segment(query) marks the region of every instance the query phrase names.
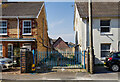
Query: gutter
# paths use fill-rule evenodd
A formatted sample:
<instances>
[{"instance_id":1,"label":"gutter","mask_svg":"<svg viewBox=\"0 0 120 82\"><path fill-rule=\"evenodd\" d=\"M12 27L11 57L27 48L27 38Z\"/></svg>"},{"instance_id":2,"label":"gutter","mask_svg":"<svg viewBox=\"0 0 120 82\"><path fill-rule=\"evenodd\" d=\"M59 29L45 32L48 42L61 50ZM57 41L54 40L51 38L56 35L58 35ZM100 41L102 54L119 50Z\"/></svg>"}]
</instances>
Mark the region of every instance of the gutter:
<instances>
[{"instance_id":1,"label":"gutter","mask_svg":"<svg viewBox=\"0 0 120 82\"><path fill-rule=\"evenodd\" d=\"M104 17L120 17L120 15L93 15L93 18L97 18ZM87 18L85 17L89 18L89 16L81 16L81 18Z\"/></svg>"}]
</instances>

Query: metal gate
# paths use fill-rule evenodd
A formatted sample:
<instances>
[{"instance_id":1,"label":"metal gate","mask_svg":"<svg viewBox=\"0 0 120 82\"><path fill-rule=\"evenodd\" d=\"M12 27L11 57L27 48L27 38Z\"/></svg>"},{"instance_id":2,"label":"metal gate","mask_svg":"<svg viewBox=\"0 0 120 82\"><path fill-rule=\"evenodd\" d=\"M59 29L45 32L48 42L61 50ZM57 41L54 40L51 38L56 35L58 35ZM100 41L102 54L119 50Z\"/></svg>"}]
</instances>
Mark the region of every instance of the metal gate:
<instances>
[{"instance_id":1,"label":"metal gate","mask_svg":"<svg viewBox=\"0 0 120 82\"><path fill-rule=\"evenodd\" d=\"M82 53L80 52L73 52L75 53L71 52L63 52L54 51L50 52L40 52L36 53L36 67L40 67L45 68L45 67L50 68L82 68L82 62L81 64L82 60Z\"/></svg>"}]
</instances>

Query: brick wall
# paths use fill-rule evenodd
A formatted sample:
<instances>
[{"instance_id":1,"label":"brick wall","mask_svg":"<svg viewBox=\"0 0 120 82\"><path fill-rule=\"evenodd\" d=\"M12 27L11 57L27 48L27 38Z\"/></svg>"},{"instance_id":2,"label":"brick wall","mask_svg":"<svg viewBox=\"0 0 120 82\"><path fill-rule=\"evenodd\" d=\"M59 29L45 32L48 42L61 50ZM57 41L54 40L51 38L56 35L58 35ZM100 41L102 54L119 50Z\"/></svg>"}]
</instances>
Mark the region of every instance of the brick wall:
<instances>
[{"instance_id":1,"label":"brick wall","mask_svg":"<svg viewBox=\"0 0 120 82\"><path fill-rule=\"evenodd\" d=\"M47 28L47 20L46 19L45 7L42 8L40 15L38 16L38 19L35 20L39 23L37 25L38 25L38 30L37 30L38 31L38 34L37 34L37 49L38 51L47 51L48 48L43 46L48 46L48 43L49 43L48 34L47 32L48 31L48 28ZM43 23L44 23L44 32L43 32ZM44 22L43 22L43 19L44 19ZM44 36L43 36L43 33L44 33ZM44 39L44 42L43 42L43 39ZM44 38L43 37L44 37Z\"/></svg>"},{"instance_id":2,"label":"brick wall","mask_svg":"<svg viewBox=\"0 0 120 82\"><path fill-rule=\"evenodd\" d=\"M17 38L17 19L8 19L7 23L8 21L7 25L8 23L8 30L7 28L8 32L8 37L15 38Z\"/></svg>"}]
</instances>

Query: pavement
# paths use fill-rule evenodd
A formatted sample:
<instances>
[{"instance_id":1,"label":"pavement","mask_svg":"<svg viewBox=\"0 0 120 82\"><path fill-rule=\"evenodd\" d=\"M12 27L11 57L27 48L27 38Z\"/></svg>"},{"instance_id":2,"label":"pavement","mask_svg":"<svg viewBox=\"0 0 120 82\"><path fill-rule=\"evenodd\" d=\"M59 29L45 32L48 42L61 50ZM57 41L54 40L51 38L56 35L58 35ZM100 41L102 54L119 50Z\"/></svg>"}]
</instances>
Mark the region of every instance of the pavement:
<instances>
[{"instance_id":1,"label":"pavement","mask_svg":"<svg viewBox=\"0 0 120 82\"><path fill-rule=\"evenodd\" d=\"M83 69L54 69L50 72L42 73L25 73L21 74L19 69L15 69L17 68L11 70L3 71L2 74L2 80L118 80L118 72L112 72L102 66L97 66L95 69L95 74L92 74L88 73Z\"/></svg>"}]
</instances>

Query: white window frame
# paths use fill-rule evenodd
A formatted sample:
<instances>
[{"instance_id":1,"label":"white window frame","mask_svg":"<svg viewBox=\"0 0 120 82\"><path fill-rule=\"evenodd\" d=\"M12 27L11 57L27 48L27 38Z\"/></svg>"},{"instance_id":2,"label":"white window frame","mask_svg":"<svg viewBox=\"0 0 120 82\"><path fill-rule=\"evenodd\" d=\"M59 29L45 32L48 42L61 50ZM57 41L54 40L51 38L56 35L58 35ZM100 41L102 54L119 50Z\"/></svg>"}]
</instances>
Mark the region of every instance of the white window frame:
<instances>
[{"instance_id":1,"label":"white window frame","mask_svg":"<svg viewBox=\"0 0 120 82\"><path fill-rule=\"evenodd\" d=\"M100 49L101 52L103 51L104 52L104 51L109 51L110 52L111 51L111 43L101 43L101 45L103 44L103 45L107 45L108 44L110 45L110 49L109 50L102 50ZM102 57L102 53L101 53L101 57L102 59L105 59L106 57ZM101 47L102 47L102 46Z\"/></svg>"},{"instance_id":2,"label":"white window frame","mask_svg":"<svg viewBox=\"0 0 120 82\"><path fill-rule=\"evenodd\" d=\"M102 34L106 34L111 32L111 30L110 26L102 26L100 25L100 33ZM109 27L109 32L101 32L101 28L108 28ZM101 23L102 20L100 20L100 24ZM110 22L111 24L111 19ZM105 21L104 19L103 21ZM107 21L107 20L106 19L106 21Z\"/></svg>"},{"instance_id":3,"label":"white window frame","mask_svg":"<svg viewBox=\"0 0 120 82\"><path fill-rule=\"evenodd\" d=\"M6 28L7 30L7 20L0 20L0 22L1 22L5 21L6 23L6 27L0 27L1 28ZM7 35L7 33L0 33L0 35Z\"/></svg>"},{"instance_id":4,"label":"white window frame","mask_svg":"<svg viewBox=\"0 0 120 82\"><path fill-rule=\"evenodd\" d=\"M2 51L1 50L0 52L2 52L2 56L3 58L3 46L0 42L0 45L2 45Z\"/></svg>"},{"instance_id":5,"label":"white window frame","mask_svg":"<svg viewBox=\"0 0 120 82\"><path fill-rule=\"evenodd\" d=\"M12 52L11 59L13 55L13 44L8 44L8 46L11 45L12 47L12 51L8 51L8 52Z\"/></svg>"},{"instance_id":6,"label":"white window frame","mask_svg":"<svg viewBox=\"0 0 120 82\"><path fill-rule=\"evenodd\" d=\"M23 24L22 35L31 35L32 33L32 24L31 20L23 20ZM31 25L30 27L31 29L31 33L24 33L24 27L25 29L24 24L24 22L28 21L29 21Z\"/></svg>"}]
</instances>

